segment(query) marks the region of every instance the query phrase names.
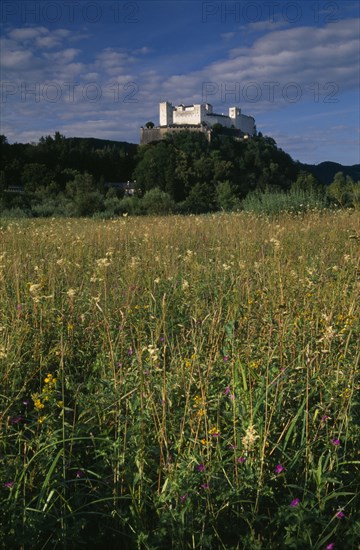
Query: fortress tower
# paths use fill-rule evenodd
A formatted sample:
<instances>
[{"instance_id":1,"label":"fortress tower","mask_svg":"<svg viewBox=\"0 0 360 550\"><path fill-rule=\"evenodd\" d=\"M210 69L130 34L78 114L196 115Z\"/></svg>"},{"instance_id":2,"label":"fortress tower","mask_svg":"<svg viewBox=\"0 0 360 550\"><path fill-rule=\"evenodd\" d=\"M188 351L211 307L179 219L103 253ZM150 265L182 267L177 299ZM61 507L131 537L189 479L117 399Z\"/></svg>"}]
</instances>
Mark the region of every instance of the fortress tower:
<instances>
[{"instance_id":1,"label":"fortress tower","mask_svg":"<svg viewBox=\"0 0 360 550\"><path fill-rule=\"evenodd\" d=\"M172 124L173 124L173 107L171 103L166 101L167 102L161 102L159 106L160 110L160 127L168 126Z\"/></svg>"}]
</instances>

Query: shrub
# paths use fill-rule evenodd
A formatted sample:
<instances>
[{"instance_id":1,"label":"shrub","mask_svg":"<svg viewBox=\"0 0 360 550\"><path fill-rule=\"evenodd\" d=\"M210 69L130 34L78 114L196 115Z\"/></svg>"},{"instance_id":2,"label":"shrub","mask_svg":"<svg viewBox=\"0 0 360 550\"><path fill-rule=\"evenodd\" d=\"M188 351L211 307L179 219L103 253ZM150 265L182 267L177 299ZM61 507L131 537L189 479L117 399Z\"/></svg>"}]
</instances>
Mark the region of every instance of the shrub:
<instances>
[{"instance_id":1,"label":"shrub","mask_svg":"<svg viewBox=\"0 0 360 550\"><path fill-rule=\"evenodd\" d=\"M304 212L315 209L323 209L326 205L326 199L318 191L312 190L306 191L298 189L287 192L271 192L269 191L262 193L255 191L248 194L242 202L242 207L245 211L270 215L274 215L283 212L297 213Z\"/></svg>"}]
</instances>

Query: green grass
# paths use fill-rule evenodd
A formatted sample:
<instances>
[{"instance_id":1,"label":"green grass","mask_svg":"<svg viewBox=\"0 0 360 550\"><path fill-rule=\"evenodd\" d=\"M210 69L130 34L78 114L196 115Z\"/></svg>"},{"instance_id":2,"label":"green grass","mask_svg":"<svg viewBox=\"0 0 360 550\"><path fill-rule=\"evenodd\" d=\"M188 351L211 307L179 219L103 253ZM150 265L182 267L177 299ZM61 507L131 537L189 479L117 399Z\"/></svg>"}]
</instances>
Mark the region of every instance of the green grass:
<instances>
[{"instance_id":1,"label":"green grass","mask_svg":"<svg viewBox=\"0 0 360 550\"><path fill-rule=\"evenodd\" d=\"M181 217L125 218L109 221L87 220L25 220L0 222L0 367L1 379L0 544L6 548L33 549L76 548L108 548L180 549L195 548L258 549L357 549L359 537L359 318L359 213L349 211L320 213L313 211L297 217L286 213L274 219L247 213Z\"/></svg>"}]
</instances>

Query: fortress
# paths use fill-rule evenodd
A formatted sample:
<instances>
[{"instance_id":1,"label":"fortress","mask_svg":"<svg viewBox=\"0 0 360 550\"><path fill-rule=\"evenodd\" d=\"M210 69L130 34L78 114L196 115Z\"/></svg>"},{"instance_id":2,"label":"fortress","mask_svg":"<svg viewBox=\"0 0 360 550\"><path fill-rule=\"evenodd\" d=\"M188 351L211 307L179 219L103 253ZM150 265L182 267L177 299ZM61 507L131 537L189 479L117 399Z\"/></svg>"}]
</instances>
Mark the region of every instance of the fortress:
<instances>
[{"instance_id":1,"label":"fortress","mask_svg":"<svg viewBox=\"0 0 360 550\"><path fill-rule=\"evenodd\" d=\"M256 135L256 130L255 121L253 117L242 114L240 108L236 107L230 107L227 115L214 113L212 105L208 103L204 104L184 105L173 106L170 102L161 102L159 106L160 112L160 125L156 127L151 127L141 128L140 143L144 144L163 139L166 133L186 130L194 132L201 132L206 134L208 140L210 141L214 125L221 125L223 133L234 136L239 139L244 139Z\"/></svg>"}]
</instances>

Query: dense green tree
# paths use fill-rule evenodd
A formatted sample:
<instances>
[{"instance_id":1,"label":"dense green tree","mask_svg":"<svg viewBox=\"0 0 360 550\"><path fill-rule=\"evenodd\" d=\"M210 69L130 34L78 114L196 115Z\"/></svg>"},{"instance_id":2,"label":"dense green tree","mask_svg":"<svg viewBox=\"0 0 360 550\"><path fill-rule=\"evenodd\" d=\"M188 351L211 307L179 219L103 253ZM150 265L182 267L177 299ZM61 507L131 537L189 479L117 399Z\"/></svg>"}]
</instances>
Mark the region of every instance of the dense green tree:
<instances>
[{"instance_id":1,"label":"dense green tree","mask_svg":"<svg viewBox=\"0 0 360 550\"><path fill-rule=\"evenodd\" d=\"M347 206L349 202L349 195L351 182L346 178L342 172L339 172L335 174L333 181L328 188L327 192L330 199L336 204L341 207Z\"/></svg>"},{"instance_id":2,"label":"dense green tree","mask_svg":"<svg viewBox=\"0 0 360 550\"><path fill-rule=\"evenodd\" d=\"M163 191L158 188L154 188L146 192L142 200L142 204L144 211L149 214L159 215L168 214L172 212L175 208L175 204L169 194Z\"/></svg>"},{"instance_id":3,"label":"dense green tree","mask_svg":"<svg viewBox=\"0 0 360 550\"><path fill-rule=\"evenodd\" d=\"M320 184L313 175L308 172L301 170L298 175L296 181L292 184L291 189L298 191L314 191L320 189Z\"/></svg>"},{"instance_id":4,"label":"dense green tree","mask_svg":"<svg viewBox=\"0 0 360 550\"><path fill-rule=\"evenodd\" d=\"M217 183L215 195L216 205L220 210L229 211L233 210L240 207L240 202L229 181L228 180Z\"/></svg>"}]
</instances>

